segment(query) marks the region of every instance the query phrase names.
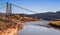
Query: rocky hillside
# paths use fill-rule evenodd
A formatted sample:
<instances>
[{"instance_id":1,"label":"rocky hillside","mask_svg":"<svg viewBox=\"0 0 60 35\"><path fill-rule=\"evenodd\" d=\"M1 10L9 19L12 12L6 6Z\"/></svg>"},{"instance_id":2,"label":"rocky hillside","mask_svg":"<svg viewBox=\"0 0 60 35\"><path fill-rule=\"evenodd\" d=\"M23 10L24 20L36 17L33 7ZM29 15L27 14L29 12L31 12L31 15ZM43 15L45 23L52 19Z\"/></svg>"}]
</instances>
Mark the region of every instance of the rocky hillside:
<instances>
[{"instance_id":1,"label":"rocky hillside","mask_svg":"<svg viewBox=\"0 0 60 35\"><path fill-rule=\"evenodd\" d=\"M1 15L0 18L0 35L17 35L17 31L22 29L23 27L23 22L19 20L14 16L7 16ZM14 17L15 17L15 18L14 19Z\"/></svg>"},{"instance_id":2,"label":"rocky hillside","mask_svg":"<svg viewBox=\"0 0 60 35\"><path fill-rule=\"evenodd\" d=\"M29 16L41 18L45 20L53 20L60 19L60 11L55 12L57 13L52 12L40 13L36 14L32 14Z\"/></svg>"}]
</instances>

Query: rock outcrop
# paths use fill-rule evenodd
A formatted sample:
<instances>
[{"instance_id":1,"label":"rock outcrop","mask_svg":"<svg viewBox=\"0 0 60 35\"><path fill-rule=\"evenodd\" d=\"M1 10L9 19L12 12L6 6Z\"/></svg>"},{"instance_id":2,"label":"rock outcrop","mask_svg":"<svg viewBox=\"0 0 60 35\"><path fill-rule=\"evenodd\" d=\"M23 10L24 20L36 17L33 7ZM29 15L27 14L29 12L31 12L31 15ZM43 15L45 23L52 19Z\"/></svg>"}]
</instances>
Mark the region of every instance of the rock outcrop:
<instances>
[{"instance_id":1,"label":"rock outcrop","mask_svg":"<svg viewBox=\"0 0 60 35\"><path fill-rule=\"evenodd\" d=\"M20 21L15 18L12 18L12 16L0 16L0 35L17 35L17 31L22 29L23 27L23 22Z\"/></svg>"}]
</instances>

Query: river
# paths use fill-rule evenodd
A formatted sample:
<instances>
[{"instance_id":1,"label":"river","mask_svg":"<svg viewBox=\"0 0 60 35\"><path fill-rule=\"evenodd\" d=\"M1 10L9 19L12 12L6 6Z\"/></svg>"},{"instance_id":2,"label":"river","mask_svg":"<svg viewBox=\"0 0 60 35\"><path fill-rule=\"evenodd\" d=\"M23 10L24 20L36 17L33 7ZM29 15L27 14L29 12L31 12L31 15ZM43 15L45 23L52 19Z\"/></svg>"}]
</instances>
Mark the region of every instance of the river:
<instances>
[{"instance_id":1,"label":"river","mask_svg":"<svg viewBox=\"0 0 60 35\"><path fill-rule=\"evenodd\" d=\"M49 26L48 23L50 22L46 21L36 21L34 22L25 22L24 27L22 30L18 31L18 35L60 35L60 31L52 28L44 27L45 26Z\"/></svg>"}]
</instances>

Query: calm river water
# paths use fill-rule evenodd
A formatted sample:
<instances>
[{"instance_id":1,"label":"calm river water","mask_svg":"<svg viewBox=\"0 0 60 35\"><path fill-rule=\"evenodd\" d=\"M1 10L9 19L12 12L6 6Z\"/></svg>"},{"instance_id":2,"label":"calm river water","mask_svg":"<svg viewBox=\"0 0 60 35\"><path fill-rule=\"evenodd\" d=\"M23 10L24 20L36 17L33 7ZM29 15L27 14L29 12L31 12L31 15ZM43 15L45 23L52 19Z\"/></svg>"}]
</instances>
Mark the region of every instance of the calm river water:
<instances>
[{"instance_id":1,"label":"calm river water","mask_svg":"<svg viewBox=\"0 0 60 35\"><path fill-rule=\"evenodd\" d=\"M38 26L41 25L48 26L48 21L37 21L35 22L25 22L24 27L22 30L18 31L18 35L60 35L60 31L52 28L42 27L44 26Z\"/></svg>"}]
</instances>

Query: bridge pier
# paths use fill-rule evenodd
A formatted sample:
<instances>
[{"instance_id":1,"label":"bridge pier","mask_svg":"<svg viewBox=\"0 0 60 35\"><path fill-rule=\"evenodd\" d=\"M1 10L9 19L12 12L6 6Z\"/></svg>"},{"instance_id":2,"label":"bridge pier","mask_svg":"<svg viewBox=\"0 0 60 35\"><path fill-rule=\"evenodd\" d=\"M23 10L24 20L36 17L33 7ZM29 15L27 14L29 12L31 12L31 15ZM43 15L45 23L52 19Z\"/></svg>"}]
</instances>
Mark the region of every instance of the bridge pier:
<instances>
[{"instance_id":1,"label":"bridge pier","mask_svg":"<svg viewBox=\"0 0 60 35\"><path fill-rule=\"evenodd\" d=\"M6 7L7 5L6 10L6 15L11 15L12 13L12 5L7 2Z\"/></svg>"}]
</instances>

